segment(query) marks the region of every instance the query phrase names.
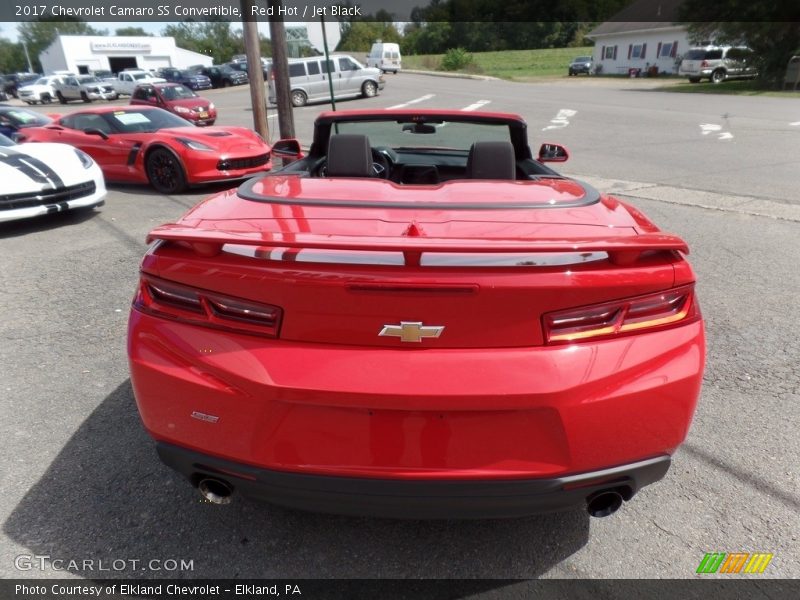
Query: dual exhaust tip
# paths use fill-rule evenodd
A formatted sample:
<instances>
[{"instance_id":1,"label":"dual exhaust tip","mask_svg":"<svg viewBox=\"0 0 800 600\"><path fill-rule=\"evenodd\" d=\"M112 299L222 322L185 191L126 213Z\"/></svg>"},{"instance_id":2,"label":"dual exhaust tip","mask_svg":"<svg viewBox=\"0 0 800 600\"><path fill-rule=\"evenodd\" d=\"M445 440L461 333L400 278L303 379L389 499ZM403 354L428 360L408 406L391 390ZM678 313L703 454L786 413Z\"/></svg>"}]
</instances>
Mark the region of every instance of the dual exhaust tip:
<instances>
[{"instance_id":1,"label":"dual exhaust tip","mask_svg":"<svg viewBox=\"0 0 800 600\"><path fill-rule=\"evenodd\" d=\"M609 516L615 513L621 506L623 502L623 497L618 490L600 490L587 498L587 511L590 516L598 518ZM233 491L233 487L224 480L213 478L203 478L198 483L198 489L200 493L208 502L218 505L230 504Z\"/></svg>"}]
</instances>

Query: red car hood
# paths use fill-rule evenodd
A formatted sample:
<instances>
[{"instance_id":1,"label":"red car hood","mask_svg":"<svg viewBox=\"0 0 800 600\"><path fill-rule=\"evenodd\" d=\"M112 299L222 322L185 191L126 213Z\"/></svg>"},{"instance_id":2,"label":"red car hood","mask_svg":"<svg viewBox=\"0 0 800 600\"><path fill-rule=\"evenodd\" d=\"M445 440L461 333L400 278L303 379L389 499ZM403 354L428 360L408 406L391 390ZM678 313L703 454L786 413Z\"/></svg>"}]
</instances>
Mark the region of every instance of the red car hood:
<instances>
[{"instance_id":1,"label":"red car hood","mask_svg":"<svg viewBox=\"0 0 800 600\"><path fill-rule=\"evenodd\" d=\"M176 107L178 106L192 109L198 107L207 107L212 103L207 99L200 97L195 98L180 99L165 101L166 105L170 107Z\"/></svg>"},{"instance_id":2,"label":"red car hood","mask_svg":"<svg viewBox=\"0 0 800 600\"><path fill-rule=\"evenodd\" d=\"M189 125L185 127L168 128L160 129L157 133L197 141L214 148L220 152L224 152L236 150L243 150L249 147L252 151L265 152L270 151L270 146L261 140L255 133L248 129L239 127L208 127L200 128Z\"/></svg>"},{"instance_id":3,"label":"red car hood","mask_svg":"<svg viewBox=\"0 0 800 600\"><path fill-rule=\"evenodd\" d=\"M604 197L574 181L565 179L546 179L525 182L453 181L437 185L408 187L381 180L303 178L296 176L268 176L205 200L178 222L160 227L150 233L150 239L168 239L194 242L198 251L215 254L224 243L332 249L495 252L534 251L563 252L613 251L621 261L633 260L645 250L689 250L680 238L659 233L657 228L636 210L612 198Z\"/></svg>"}]
</instances>

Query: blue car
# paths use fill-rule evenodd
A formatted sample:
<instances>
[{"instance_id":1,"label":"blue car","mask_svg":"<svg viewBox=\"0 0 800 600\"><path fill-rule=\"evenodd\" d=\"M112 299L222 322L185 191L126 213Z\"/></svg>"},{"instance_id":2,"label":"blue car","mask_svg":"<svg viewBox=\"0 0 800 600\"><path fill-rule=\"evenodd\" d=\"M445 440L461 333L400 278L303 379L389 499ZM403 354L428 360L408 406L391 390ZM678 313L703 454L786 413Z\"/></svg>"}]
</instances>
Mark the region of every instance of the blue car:
<instances>
[{"instance_id":1,"label":"blue car","mask_svg":"<svg viewBox=\"0 0 800 600\"><path fill-rule=\"evenodd\" d=\"M196 71L185 70L181 70L174 68L166 68L161 70L161 76L169 82L179 83L193 90L202 90L211 89L213 86L210 78Z\"/></svg>"}]
</instances>

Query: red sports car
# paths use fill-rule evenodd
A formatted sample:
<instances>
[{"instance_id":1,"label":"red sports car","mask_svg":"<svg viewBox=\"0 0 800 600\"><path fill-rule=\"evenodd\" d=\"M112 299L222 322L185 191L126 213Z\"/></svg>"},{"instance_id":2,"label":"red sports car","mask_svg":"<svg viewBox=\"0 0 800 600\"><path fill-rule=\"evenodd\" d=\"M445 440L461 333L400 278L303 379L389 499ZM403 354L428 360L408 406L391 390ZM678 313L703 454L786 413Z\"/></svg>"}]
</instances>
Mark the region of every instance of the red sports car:
<instances>
[{"instance_id":1,"label":"red sports car","mask_svg":"<svg viewBox=\"0 0 800 600\"><path fill-rule=\"evenodd\" d=\"M159 106L197 125L213 125L217 117L217 112L214 103L202 97L186 86L176 83L149 83L138 86L134 91L130 101L131 105Z\"/></svg>"},{"instance_id":2,"label":"red sports car","mask_svg":"<svg viewBox=\"0 0 800 600\"><path fill-rule=\"evenodd\" d=\"M181 118L161 108L140 106L103 106L71 113L46 126L26 129L22 141L31 142L57 142L69 144L86 152L100 165L107 181L130 183L149 183L160 192L169 194L185 190L188 186L225 180L245 178L271 169L270 146L253 131L239 127L208 127L200 129Z\"/></svg>"},{"instance_id":3,"label":"red sports car","mask_svg":"<svg viewBox=\"0 0 800 600\"><path fill-rule=\"evenodd\" d=\"M522 117L510 114L446 111L326 112L317 119L311 151L302 157L298 142L284 139L273 147L275 155L299 159L286 167L211 198L174 223L153 229L130 316L128 350L133 385L140 413L163 461L183 474L212 502L225 503L235 491L298 508L342 513L429 518L516 516L584 505L592 516L609 515L644 486L663 478L689 428L700 390L704 361L704 330L684 240L661 231L637 209L550 169L543 163L568 159L563 145L544 144L533 159Z\"/></svg>"}]
</instances>

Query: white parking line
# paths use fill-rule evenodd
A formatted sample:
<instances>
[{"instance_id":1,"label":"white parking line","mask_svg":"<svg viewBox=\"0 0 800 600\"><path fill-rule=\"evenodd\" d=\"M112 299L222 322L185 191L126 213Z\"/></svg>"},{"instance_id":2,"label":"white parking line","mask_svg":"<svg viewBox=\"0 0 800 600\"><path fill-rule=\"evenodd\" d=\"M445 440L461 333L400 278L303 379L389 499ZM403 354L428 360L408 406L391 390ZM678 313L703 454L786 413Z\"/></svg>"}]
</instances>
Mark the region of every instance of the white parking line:
<instances>
[{"instance_id":1,"label":"white parking line","mask_svg":"<svg viewBox=\"0 0 800 600\"><path fill-rule=\"evenodd\" d=\"M407 102L388 107L385 109L387 110L403 108L410 105L418 103L423 102L432 98L436 95L434 94L427 94L425 95Z\"/></svg>"},{"instance_id":2,"label":"white parking line","mask_svg":"<svg viewBox=\"0 0 800 600\"><path fill-rule=\"evenodd\" d=\"M795 121L797 122L792 122L788 124L791 126L800 126L800 121Z\"/></svg>"},{"instance_id":3,"label":"white parking line","mask_svg":"<svg viewBox=\"0 0 800 600\"><path fill-rule=\"evenodd\" d=\"M488 104L492 101L490 100L481 100L477 102L466 107L460 110L467 112L465 111L474 111L479 109L487 104Z\"/></svg>"},{"instance_id":4,"label":"white parking line","mask_svg":"<svg viewBox=\"0 0 800 600\"><path fill-rule=\"evenodd\" d=\"M567 109L560 109L555 118L550 121L553 124L543 128L542 131L561 128L569 126L569 118L577 114L577 110Z\"/></svg>"}]
</instances>

